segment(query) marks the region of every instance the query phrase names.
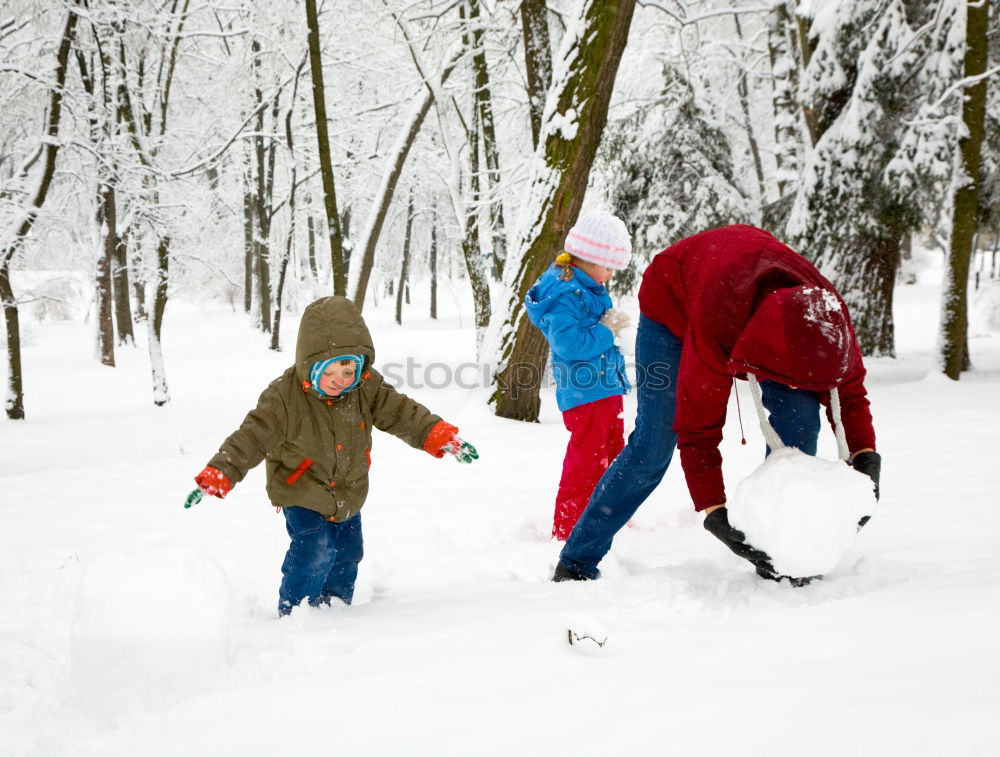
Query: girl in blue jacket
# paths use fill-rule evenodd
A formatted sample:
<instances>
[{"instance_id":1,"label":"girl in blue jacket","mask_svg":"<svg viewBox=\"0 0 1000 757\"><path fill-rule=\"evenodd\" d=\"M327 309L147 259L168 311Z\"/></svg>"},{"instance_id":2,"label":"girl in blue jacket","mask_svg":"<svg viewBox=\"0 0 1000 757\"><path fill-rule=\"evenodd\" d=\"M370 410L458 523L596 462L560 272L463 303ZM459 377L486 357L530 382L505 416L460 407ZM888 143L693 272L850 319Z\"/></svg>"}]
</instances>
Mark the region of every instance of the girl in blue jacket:
<instances>
[{"instance_id":1,"label":"girl in blue jacket","mask_svg":"<svg viewBox=\"0 0 1000 757\"><path fill-rule=\"evenodd\" d=\"M565 541L586 506L599 479L624 446L623 395L630 389L622 355L614 341L622 329L629 327L628 316L614 308L605 286L616 270L626 269L631 255L631 241L623 221L609 214L600 212L584 215L568 233L564 250L527 293L525 303L530 321L543 332L551 348L557 403L570 436L556 499L552 536Z\"/></svg>"}]
</instances>

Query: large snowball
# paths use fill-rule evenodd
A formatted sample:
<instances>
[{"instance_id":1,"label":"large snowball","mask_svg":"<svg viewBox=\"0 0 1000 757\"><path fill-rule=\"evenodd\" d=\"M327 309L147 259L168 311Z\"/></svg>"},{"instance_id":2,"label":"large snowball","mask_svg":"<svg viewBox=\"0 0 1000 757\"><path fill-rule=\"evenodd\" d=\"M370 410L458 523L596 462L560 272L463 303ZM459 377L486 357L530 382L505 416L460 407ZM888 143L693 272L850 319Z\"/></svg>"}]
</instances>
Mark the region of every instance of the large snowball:
<instances>
[{"instance_id":1,"label":"large snowball","mask_svg":"<svg viewBox=\"0 0 1000 757\"><path fill-rule=\"evenodd\" d=\"M872 480L841 462L834 462L807 455L796 449L786 448L772 453L757 470L738 485L728 504L730 524L745 533L748 542L767 553L779 574L795 577L822 575L832 570L856 538L858 521L864 516L872 514L876 505Z\"/></svg>"},{"instance_id":2,"label":"large snowball","mask_svg":"<svg viewBox=\"0 0 1000 757\"><path fill-rule=\"evenodd\" d=\"M225 572L212 555L195 548L164 548L137 555L101 556L85 567L76 598L70 642L72 684L79 695L97 705L101 700L111 703L123 697L133 698L136 693L181 694L205 683L226 661L231 590Z\"/></svg>"}]
</instances>

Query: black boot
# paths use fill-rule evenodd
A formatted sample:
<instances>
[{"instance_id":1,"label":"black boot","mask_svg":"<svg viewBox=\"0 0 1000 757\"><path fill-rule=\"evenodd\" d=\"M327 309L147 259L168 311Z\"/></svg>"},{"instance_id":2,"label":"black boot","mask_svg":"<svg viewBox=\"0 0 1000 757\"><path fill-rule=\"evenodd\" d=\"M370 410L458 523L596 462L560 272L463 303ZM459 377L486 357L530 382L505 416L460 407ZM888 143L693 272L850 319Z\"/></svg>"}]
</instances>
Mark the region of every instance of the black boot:
<instances>
[{"instance_id":1,"label":"black boot","mask_svg":"<svg viewBox=\"0 0 1000 757\"><path fill-rule=\"evenodd\" d=\"M554 582L573 581L584 581L593 579L585 575L576 572L566 567L561 561L558 562L551 580Z\"/></svg>"}]
</instances>

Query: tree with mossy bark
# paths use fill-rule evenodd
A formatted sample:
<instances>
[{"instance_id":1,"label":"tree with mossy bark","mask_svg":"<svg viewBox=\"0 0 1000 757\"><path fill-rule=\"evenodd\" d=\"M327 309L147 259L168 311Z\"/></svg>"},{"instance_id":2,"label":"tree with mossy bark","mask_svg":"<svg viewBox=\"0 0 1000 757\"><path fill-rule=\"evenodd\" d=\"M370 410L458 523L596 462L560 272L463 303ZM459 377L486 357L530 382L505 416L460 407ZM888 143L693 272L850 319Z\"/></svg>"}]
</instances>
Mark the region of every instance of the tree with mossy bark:
<instances>
[{"instance_id":1,"label":"tree with mossy bark","mask_svg":"<svg viewBox=\"0 0 1000 757\"><path fill-rule=\"evenodd\" d=\"M487 340L494 353L497 367L490 401L497 416L527 421L537 421L540 407L539 390L549 348L543 336L528 320L523 304L525 294L535 280L553 262L582 206L591 168L607 119L607 112L621 56L625 48L635 6L634 0L584 0L569 24L553 66L553 79L544 110L539 141L531 166L531 176L517 242L505 267L504 288Z\"/></svg>"},{"instance_id":2,"label":"tree with mossy bark","mask_svg":"<svg viewBox=\"0 0 1000 757\"><path fill-rule=\"evenodd\" d=\"M957 380L970 366L968 343L968 290L970 262L974 249L977 227L977 213L981 188L981 149L984 139L985 111L987 88L989 5L982 0L969 0L966 6L966 21L962 113L963 132L959 141L960 175L954 194L952 216L952 231L942 294L942 311L940 347L942 370L950 379Z\"/></svg>"},{"instance_id":3,"label":"tree with mossy bark","mask_svg":"<svg viewBox=\"0 0 1000 757\"><path fill-rule=\"evenodd\" d=\"M814 116L816 146L806 166L788 226L790 241L801 253L811 258L839 289L849 307L863 354L894 356L893 292L900 260L901 240L927 219L926 198L937 196L949 185L955 122L948 95L961 55L954 42L955 14L953 0L943 4L936 0L865 0L838 6L814 17L809 32L813 50L804 78L802 94Z\"/></svg>"}]
</instances>

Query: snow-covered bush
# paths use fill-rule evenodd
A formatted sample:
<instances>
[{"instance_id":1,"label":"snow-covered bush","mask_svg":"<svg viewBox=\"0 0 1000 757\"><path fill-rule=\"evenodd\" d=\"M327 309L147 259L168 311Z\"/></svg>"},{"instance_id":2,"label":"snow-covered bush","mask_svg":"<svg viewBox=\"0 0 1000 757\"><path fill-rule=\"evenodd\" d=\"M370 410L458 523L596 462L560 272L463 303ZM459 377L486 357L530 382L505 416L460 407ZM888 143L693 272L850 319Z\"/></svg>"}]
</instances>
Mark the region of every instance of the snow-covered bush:
<instances>
[{"instance_id":1,"label":"snow-covered bush","mask_svg":"<svg viewBox=\"0 0 1000 757\"><path fill-rule=\"evenodd\" d=\"M635 254L628 269L615 277L610 285L613 291L627 293L636 288L639 275L653 255L677 239L712 227L751 220L750 201L738 185L732 159L732 149L726 132L700 105L690 85L678 70L665 64L661 96L654 105L638 109L632 116L609 127L603 139L599 165L605 175L611 211L624 220L631 233Z\"/></svg>"}]
</instances>

